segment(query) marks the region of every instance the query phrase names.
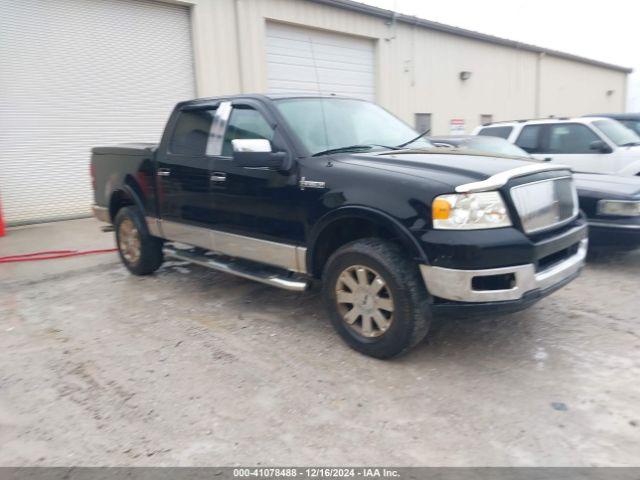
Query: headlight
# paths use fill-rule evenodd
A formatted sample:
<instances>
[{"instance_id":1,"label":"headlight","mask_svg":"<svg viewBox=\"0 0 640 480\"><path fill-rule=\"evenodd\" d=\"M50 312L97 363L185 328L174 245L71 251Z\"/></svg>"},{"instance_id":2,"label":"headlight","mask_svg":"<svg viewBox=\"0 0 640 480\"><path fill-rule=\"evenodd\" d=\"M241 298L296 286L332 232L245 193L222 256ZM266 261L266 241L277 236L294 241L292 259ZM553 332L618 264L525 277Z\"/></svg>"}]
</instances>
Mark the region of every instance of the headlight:
<instances>
[{"instance_id":1,"label":"headlight","mask_svg":"<svg viewBox=\"0 0 640 480\"><path fill-rule=\"evenodd\" d=\"M606 200L600 200L598 203L598 214L620 216L640 216L640 201L628 201Z\"/></svg>"},{"instance_id":2,"label":"headlight","mask_svg":"<svg viewBox=\"0 0 640 480\"><path fill-rule=\"evenodd\" d=\"M484 229L497 228L511 226L511 222L505 205L500 194L495 191L465 194L452 194L439 196L434 199L432 205L432 215L434 228L439 229L461 230Z\"/></svg>"}]
</instances>

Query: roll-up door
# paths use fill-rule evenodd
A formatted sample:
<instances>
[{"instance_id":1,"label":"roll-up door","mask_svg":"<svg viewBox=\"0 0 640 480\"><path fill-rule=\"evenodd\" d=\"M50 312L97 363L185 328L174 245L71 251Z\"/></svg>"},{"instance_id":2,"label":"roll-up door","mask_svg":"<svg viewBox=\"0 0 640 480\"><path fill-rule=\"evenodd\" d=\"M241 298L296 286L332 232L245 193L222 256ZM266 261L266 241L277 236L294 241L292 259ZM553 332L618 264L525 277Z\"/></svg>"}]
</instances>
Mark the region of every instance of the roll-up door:
<instances>
[{"instance_id":1,"label":"roll-up door","mask_svg":"<svg viewBox=\"0 0 640 480\"><path fill-rule=\"evenodd\" d=\"M373 101L375 97L375 65L374 44L371 40L338 33L310 29L277 23L269 22L267 26L267 42L268 90L273 93L315 93L351 96Z\"/></svg>"},{"instance_id":2,"label":"roll-up door","mask_svg":"<svg viewBox=\"0 0 640 480\"><path fill-rule=\"evenodd\" d=\"M195 97L189 8L184 6L148 0L0 0L0 167L0 198L8 225L77 217L88 214L92 200L89 170L90 150L92 146L131 142L158 142L172 106L178 101Z\"/></svg>"}]
</instances>

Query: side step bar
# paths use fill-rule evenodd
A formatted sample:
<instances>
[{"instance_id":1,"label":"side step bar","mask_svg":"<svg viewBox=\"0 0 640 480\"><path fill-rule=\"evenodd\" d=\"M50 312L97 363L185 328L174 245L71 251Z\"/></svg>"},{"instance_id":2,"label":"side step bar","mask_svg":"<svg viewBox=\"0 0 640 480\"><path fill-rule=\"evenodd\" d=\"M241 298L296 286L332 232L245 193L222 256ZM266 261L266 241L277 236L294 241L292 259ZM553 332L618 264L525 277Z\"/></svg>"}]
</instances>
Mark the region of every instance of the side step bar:
<instances>
[{"instance_id":1,"label":"side step bar","mask_svg":"<svg viewBox=\"0 0 640 480\"><path fill-rule=\"evenodd\" d=\"M301 292L307 289L309 285L309 281L300 276L288 271L241 260L216 255L212 252L202 253L196 249L179 249L171 245L165 245L163 249L165 256L199 265L276 287L288 290Z\"/></svg>"}]
</instances>

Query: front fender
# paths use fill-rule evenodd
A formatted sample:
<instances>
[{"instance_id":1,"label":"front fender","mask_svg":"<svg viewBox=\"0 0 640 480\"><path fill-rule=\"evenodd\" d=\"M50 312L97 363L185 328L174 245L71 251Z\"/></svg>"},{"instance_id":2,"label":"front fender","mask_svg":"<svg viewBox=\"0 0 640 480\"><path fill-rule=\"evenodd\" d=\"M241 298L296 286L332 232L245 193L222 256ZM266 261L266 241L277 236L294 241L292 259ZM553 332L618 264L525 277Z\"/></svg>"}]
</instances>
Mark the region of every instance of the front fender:
<instances>
[{"instance_id":1,"label":"front fender","mask_svg":"<svg viewBox=\"0 0 640 480\"><path fill-rule=\"evenodd\" d=\"M619 173L621 175L629 176L633 176L640 175L640 160L637 160L623 168Z\"/></svg>"},{"instance_id":2,"label":"front fender","mask_svg":"<svg viewBox=\"0 0 640 480\"><path fill-rule=\"evenodd\" d=\"M355 206L351 205L337 208L327 213L318 220L310 231L308 239L308 248L306 258L307 271L312 272L313 268L319 240L323 232L337 222L349 219L355 219L366 220L381 226L395 234L401 242L408 253L417 261L428 264L427 258L420 244L411 231L390 215L380 210L365 206Z\"/></svg>"}]
</instances>

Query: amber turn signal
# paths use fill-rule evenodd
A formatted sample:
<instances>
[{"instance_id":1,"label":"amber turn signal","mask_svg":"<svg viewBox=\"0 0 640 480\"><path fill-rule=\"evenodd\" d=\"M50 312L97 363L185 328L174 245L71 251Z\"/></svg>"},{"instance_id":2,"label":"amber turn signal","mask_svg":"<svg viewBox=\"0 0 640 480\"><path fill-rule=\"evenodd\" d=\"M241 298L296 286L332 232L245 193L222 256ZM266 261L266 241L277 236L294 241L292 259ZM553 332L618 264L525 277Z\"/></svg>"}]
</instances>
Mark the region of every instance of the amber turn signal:
<instances>
[{"instance_id":1,"label":"amber turn signal","mask_svg":"<svg viewBox=\"0 0 640 480\"><path fill-rule=\"evenodd\" d=\"M437 198L433 201L432 208L432 218L435 220L445 220L449 218L451 210L451 204L446 200L441 198Z\"/></svg>"}]
</instances>

